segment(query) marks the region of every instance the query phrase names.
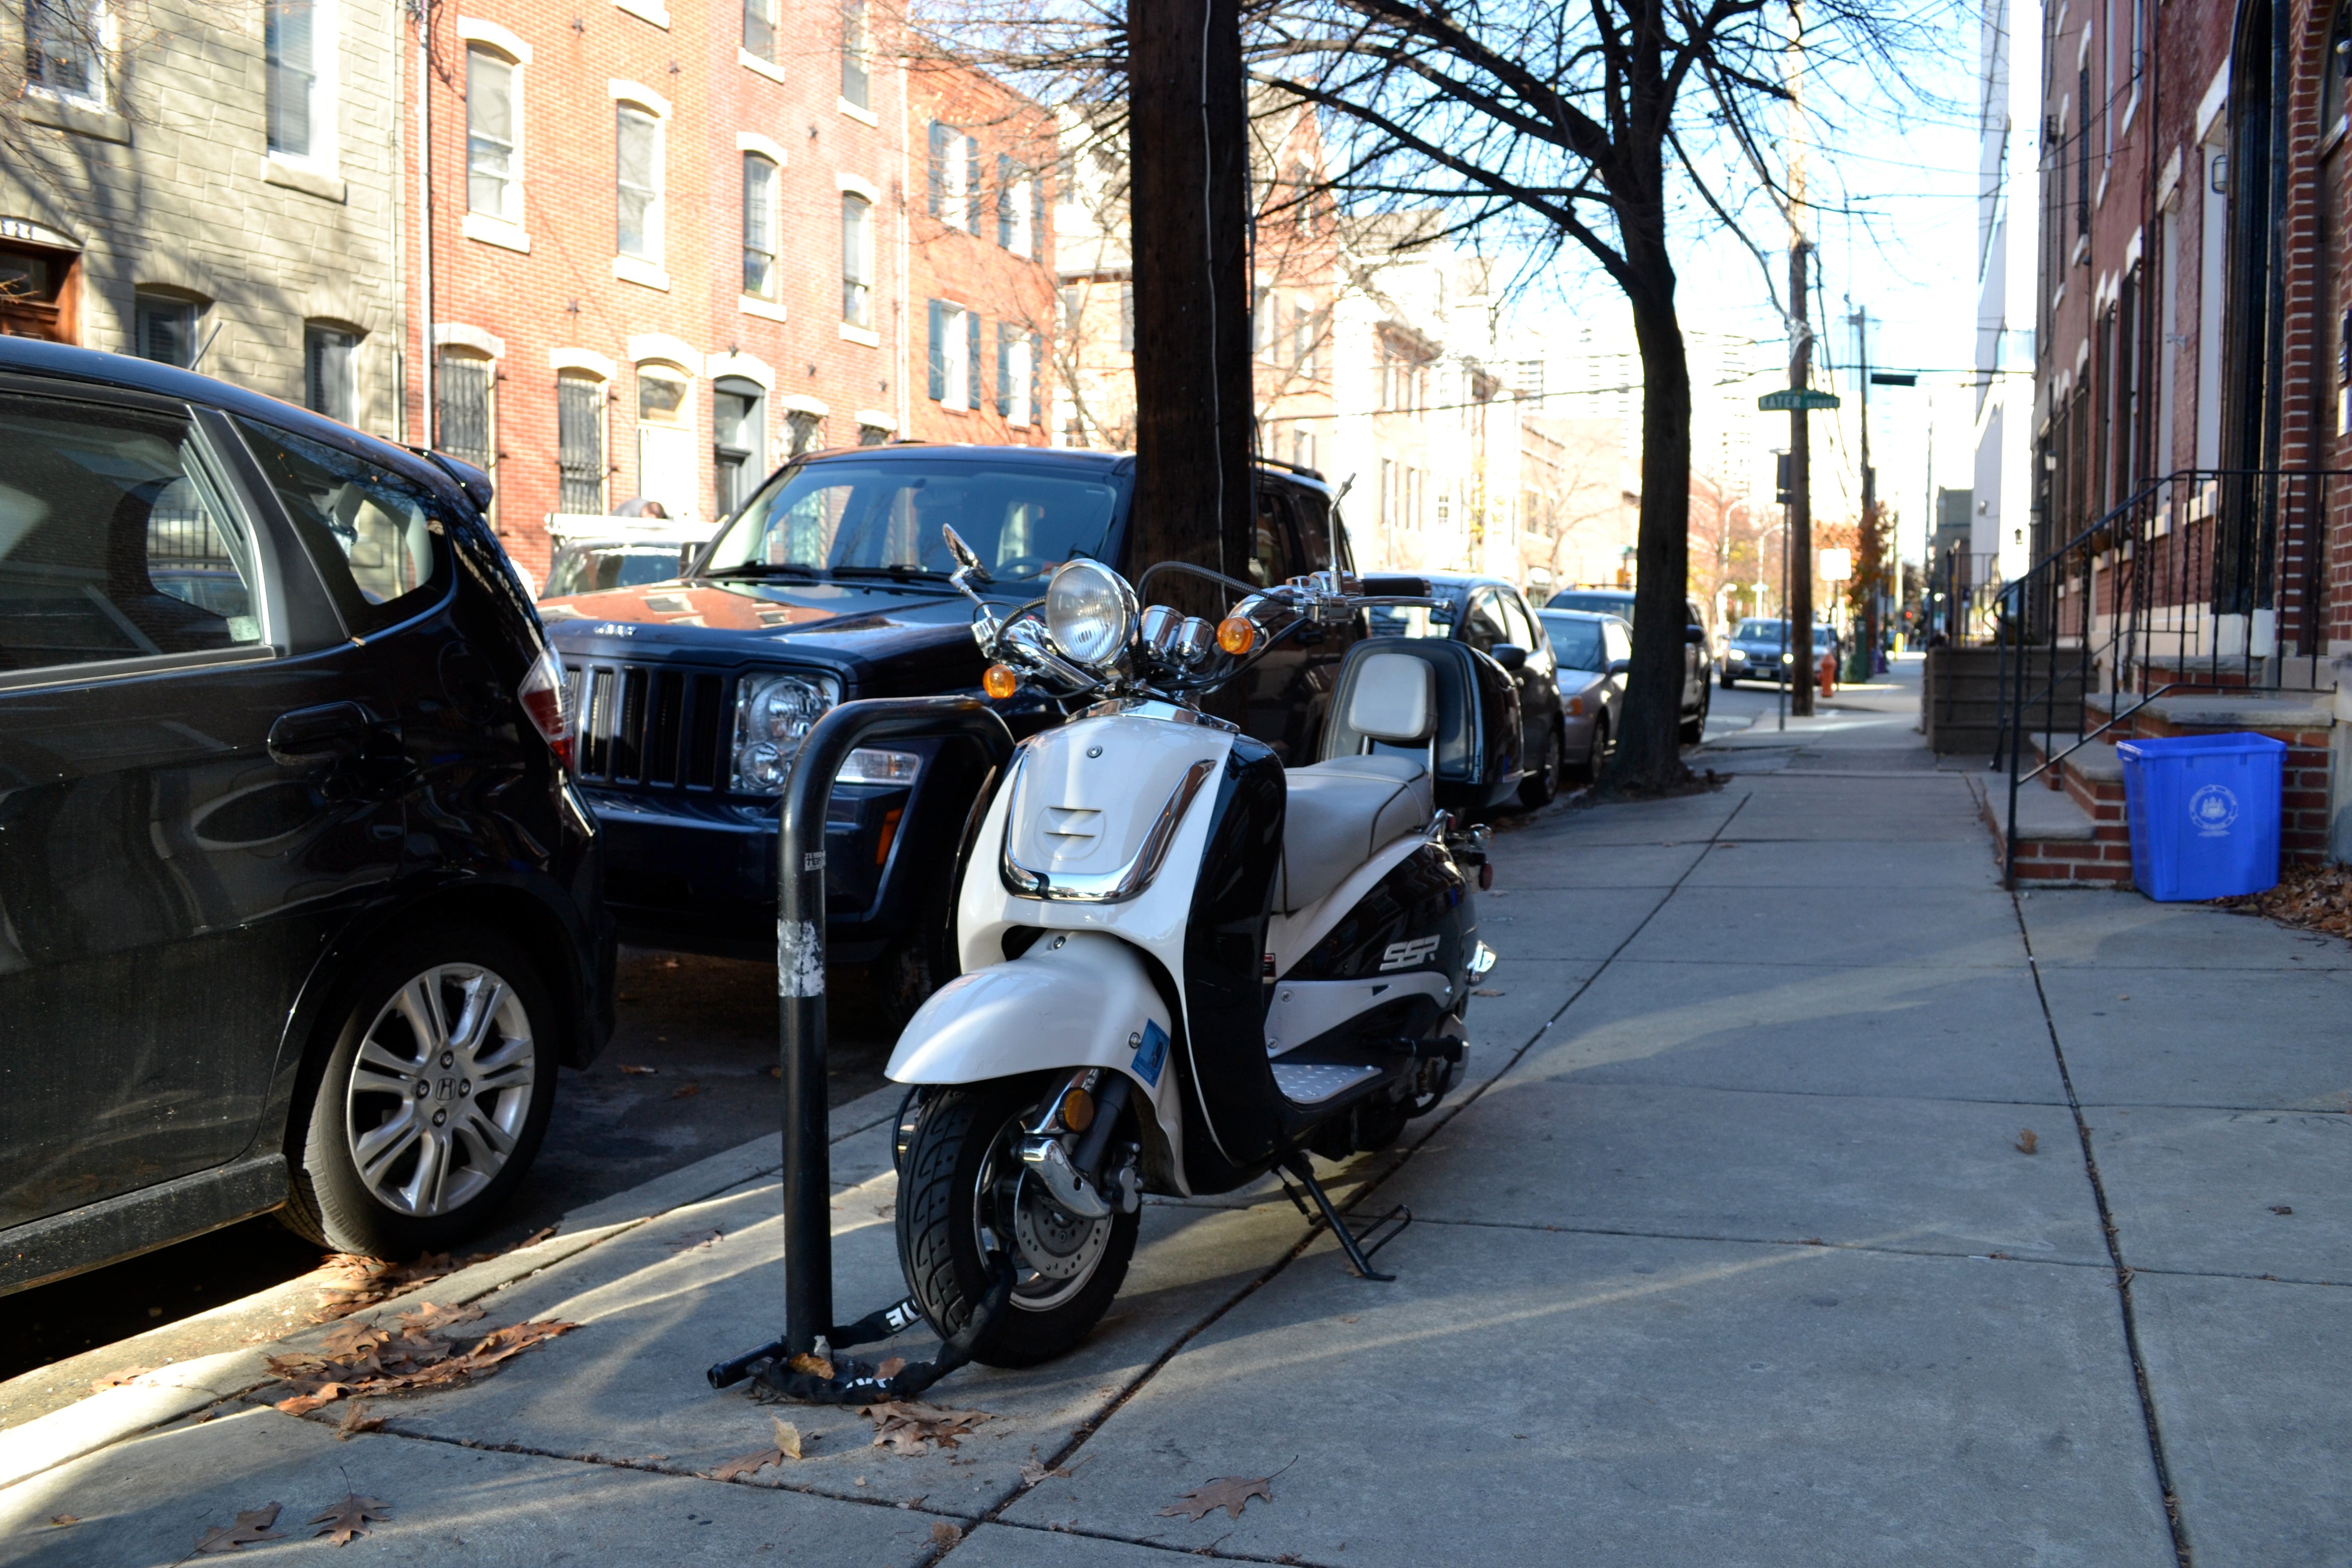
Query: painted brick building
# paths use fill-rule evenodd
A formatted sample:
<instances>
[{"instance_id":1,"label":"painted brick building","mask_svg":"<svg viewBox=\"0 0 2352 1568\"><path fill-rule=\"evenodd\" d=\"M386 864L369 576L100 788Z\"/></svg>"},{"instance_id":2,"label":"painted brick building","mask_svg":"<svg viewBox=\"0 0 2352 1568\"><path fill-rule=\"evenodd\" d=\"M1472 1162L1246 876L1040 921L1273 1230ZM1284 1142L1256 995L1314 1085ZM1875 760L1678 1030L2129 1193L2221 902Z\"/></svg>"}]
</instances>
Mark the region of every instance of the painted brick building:
<instances>
[{"instance_id":1,"label":"painted brick building","mask_svg":"<svg viewBox=\"0 0 2352 1568\"><path fill-rule=\"evenodd\" d=\"M497 522L509 552L529 574L543 573L555 540L604 531L594 520L641 498L699 532L733 510L782 459L802 450L905 438L1043 439L1002 415L957 416L934 389L936 298L1017 313L1024 332L1050 325L1050 233L1033 211L1023 251L984 232L949 234L930 199L941 172L931 122L955 113L963 209L996 214L999 170L1034 168L1035 110L952 62L910 61L887 7L837 0L751 0L738 8L614 0L599 8L528 0L480 0L467 10L430 5L426 37L413 43L406 145L425 220L411 227L412 418L440 447L489 468L498 485Z\"/></svg>"}]
</instances>

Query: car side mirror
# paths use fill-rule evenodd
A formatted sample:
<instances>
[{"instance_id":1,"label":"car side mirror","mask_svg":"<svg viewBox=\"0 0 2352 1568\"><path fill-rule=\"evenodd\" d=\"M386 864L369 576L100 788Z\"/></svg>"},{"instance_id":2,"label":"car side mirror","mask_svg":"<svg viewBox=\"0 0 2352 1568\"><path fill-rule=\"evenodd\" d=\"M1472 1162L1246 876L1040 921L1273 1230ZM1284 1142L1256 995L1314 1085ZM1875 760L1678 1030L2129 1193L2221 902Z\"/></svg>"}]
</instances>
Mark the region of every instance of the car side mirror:
<instances>
[{"instance_id":1,"label":"car side mirror","mask_svg":"<svg viewBox=\"0 0 2352 1568\"><path fill-rule=\"evenodd\" d=\"M1528 650L1517 645L1508 643L1497 643L1489 649L1490 656L1507 671L1517 672L1525 667L1528 657Z\"/></svg>"},{"instance_id":2,"label":"car side mirror","mask_svg":"<svg viewBox=\"0 0 2352 1568\"><path fill-rule=\"evenodd\" d=\"M1630 671L1631 663L1629 659L1612 660L1607 667L1605 673L1612 677L1623 675Z\"/></svg>"},{"instance_id":3,"label":"car side mirror","mask_svg":"<svg viewBox=\"0 0 2352 1568\"><path fill-rule=\"evenodd\" d=\"M1708 638L1704 626L1693 624L1686 626L1685 640L1688 645L1704 646Z\"/></svg>"}]
</instances>

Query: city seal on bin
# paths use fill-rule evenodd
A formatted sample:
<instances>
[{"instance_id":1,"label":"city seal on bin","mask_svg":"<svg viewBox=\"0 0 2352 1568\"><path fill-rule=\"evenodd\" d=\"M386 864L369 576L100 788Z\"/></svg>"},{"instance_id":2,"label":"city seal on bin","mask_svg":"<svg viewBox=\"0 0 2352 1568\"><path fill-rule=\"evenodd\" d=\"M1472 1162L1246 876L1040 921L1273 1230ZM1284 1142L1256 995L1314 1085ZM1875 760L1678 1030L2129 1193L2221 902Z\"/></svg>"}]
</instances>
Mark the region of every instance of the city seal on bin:
<instances>
[{"instance_id":1,"label":"city seal on bin","mask_svg":"<svg viewBox=\"0 0 2352 1568\"><path fill-rule=\"evenodd\" d=\"M2221 784L2209 784L2193 792L2189 802L2189 815L2200 837L2224 837L2239 816L2240 806L2235 793Z\"/></svg>"}]
</instances>

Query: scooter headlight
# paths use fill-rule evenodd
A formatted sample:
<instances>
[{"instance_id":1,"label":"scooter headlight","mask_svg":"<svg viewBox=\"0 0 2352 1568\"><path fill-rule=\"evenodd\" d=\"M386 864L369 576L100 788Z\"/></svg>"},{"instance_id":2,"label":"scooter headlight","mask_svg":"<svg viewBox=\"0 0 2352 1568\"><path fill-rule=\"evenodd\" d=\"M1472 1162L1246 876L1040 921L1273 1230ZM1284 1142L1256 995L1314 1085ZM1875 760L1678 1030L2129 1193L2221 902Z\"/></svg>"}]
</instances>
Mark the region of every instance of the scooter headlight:
<instances>
[{"instance_id":1,"label":"scooter headlight","mask_svg":"<svg viewBox=\"0 0 2352 1568\"><path fill-rule=\"evenodd\" d=\"M1139 613L1134 591L1114 572L1098 563L1082 558L1067 562L1054 574L1045 596L1045 617L1047 635L1055 650L1065 658L1098 674L1108 673L1129 650L1137 634Z\"/></svg>"}]
</instances>

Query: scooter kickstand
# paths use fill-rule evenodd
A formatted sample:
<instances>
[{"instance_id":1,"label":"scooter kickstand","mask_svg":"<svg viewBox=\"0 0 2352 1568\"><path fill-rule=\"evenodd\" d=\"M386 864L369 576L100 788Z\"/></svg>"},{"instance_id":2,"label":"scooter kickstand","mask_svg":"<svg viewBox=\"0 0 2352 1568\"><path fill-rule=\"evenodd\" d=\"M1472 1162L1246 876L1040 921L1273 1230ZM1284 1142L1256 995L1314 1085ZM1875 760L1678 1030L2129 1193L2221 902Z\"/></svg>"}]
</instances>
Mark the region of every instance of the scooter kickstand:
<instances>
[{"instance_id":1,"label":"scooter kickstand","mask_svg":"<svg viewBox=\"0 0 2352 1568\"><path fill-rule=\"evenodd\" d=\"M1360 1279L1391 1283L1397 1276L1375 1271L1369 1258L1412 1223L1412 1215L1408 1206L1400 1204L1370 1223L1360 1236L1348 1226L1312 1172L1309 1157L1303 1152L1294 1152L1282 1168L1297 1178L1309 1193L1346 1255L1352 1271Z\"/></svg>"}]
</instances>

